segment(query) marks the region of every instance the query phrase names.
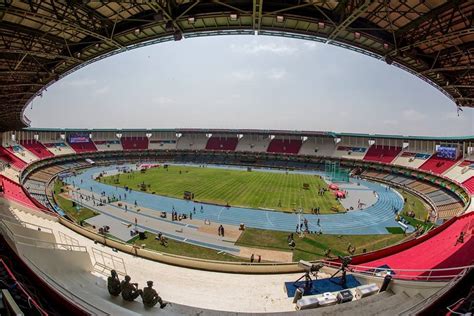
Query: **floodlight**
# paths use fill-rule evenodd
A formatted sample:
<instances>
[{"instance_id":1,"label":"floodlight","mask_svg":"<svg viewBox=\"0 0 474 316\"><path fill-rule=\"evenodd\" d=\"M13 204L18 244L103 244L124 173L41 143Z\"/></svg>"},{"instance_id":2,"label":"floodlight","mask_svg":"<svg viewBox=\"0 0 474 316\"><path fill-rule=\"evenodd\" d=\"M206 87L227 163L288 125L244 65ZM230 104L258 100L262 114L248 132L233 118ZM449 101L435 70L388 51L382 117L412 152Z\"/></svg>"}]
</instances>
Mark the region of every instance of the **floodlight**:
<instances>
[{"instance_id":1,"label":"floodlight","mask_svg":"<svg viewBox=\"0 0 474 316\"><path fill-rule=\"evenodd\" d=\"M238 15L235 13L231 13L230 16L230 20L232 21L236 21L238 19Z\"/></svg>"},{"instance_id":2,"label":"floodlight","mask_svg":"<svg viewBox=\"0 0 474 316\"><path fill-rule=\"evenodd\" d=\"M195 22L195 17L189 17L188 20L189 25L190 24L194 24Z\"/></svg>"},{"instance_id":3,"label":"floodlight","mask_svg":"<svg viewBox=\"0 0 474 316\"><path fill-rule=\"evenodd\" d=\"M285 18L283 18L285 17L281 15L277 15L276 19L278 23L283 23Z\"/></svg>"}]
</instances>

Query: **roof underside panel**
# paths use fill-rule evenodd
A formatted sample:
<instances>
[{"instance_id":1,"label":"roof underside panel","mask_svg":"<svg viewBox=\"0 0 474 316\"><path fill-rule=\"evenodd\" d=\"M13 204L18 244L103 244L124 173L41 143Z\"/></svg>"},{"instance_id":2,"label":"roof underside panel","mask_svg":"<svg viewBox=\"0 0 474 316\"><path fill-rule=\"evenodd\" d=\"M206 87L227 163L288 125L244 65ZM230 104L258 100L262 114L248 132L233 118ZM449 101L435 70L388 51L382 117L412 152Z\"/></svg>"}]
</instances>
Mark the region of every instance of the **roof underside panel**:
<instances>
[{"instance_id":1,"label":"roof underside panel","mask_svg":"<svg viewBox=\"0 0 474 316\"><path fill-rule=\"evenodd\" d=\"M416 75L441 91L459 106L474 107L474 74L473 70L474 48L474 1L448 0L441 1L433 0L353 0L297 1L293 0L265 1L261 0L197 1L188 0L130 1L117 2L103 1L67 1L39 0L23 1L7 0L0 3L0 131L18 129L28 124L28 119L22 114L25 106L51 84L72 72L99 59L134 48L161 42L189 37L235 34L260 34L292 37L323 42L348 48L384 60Z\"/></svg>"}]
</instances>

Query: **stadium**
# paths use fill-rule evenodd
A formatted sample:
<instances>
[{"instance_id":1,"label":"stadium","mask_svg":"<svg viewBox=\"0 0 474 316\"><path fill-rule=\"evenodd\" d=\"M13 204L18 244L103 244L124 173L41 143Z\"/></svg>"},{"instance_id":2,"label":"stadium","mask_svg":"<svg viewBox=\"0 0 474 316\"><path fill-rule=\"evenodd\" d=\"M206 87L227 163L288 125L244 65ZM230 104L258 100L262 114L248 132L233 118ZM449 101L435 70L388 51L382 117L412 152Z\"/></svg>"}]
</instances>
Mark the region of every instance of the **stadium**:
<instances>
[{"instance_id":1,"label":"stadium","mask_svg":"<svg viewBox=\"0 0 474 316\"><path fill-rule=\"evenodd\" d=\"M236 315L259 314L284 315L471 315L474 309L474 136L422 136L306 130L205 128L34 128L25 114L29 105L62 79L97 61L141 47L199 37L233 35L264 35L324 43L359 53L410 73L447 97L459 113L474 106L474 2L433 0L269 1L258 0L204 1L173 0L151 1L3 1L0 5L1 55L0 68L0 264L1 294L0 315Z\"/></svg>"}]
</instances>

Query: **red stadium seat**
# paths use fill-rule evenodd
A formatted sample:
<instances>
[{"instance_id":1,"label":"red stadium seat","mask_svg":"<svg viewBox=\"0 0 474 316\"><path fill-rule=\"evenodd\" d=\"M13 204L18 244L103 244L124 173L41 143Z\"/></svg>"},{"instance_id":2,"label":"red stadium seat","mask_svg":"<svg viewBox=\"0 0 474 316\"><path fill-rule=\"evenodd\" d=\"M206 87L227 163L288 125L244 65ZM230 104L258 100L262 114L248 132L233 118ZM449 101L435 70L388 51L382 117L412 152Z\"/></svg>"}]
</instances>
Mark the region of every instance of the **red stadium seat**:
<instances>
[{"instance_id":1,"label":"red stadium seat","mask_svg":"<svg viewBox=\"0 0 474 316\"><path fill-rule=\"evenodd\" d=\"M93 142L90 139L89 142L79 143L68 143L71 148L78 153L87 152L94 152L98 150Z\"/></svg>"},{"instance_id":2,"label":"red stadium seat","mask_svg":"<svg viewBox=\"0 0 474 316\"><path fill-rule=\"evenodd\" d=\"M54 154L47 150L47 149L44 145L39 142L35 140L28 140L24 141L20 141L20 144L36 156L41 159L51 157L55 156L54 155Z\"/></svg>"},{"instance_id":3,"label":"red stadium seat","mask_svg":"<svg viewBox=\"0 0 474 316\"><path fill-rule=\"evenodd\" d=\"M419 167L419 169L427 171L430 171L436 174L441 174L448 170L449 169L454 165L456 164L459 159L458 160L454 160L446 158L442 158L438 157L434 155L428 159L424 164Z\"/></svg>"},{"instance_id":4,"label":"red stadium seat","mask_svg":"<svg viewBox=\"0 0 474 316\"><path fill-rule=\"evenodd\" d=\"M398 155L401 152L402 148L400 147L384 146L378 145L374 145L370 147L369 148L365 156L364 155L364 160L368 161L372 161L386 163L391 163Z\"/></svg>"},{"instance_id":5,"label":"red stadium seat","mask_svg":"<svg viewBox=\"0 0 474 316\"><path fill-rule=\"evenodd\" d=\"M274 138L270 143L267 149L267 152L274 153L281 153L298 154L299 151L302 145L302 140L298 139L289 139L291 140L278 139Z\"/></svg>"},{"instance_id":6,"label":"red stadium seat","mask_svg":"<svg viewBox=\"0 0 474 316\"><path fill-rule=\"evenodd\" d=\"M206 147L207 150L214 150L231 151L235 151L238 142L238 138L236 137L217 137L211 136L208 141Z\"/></svg>"},{"instance_id":7,"label":"red stadium seat","mask_svg":"<svg viewBox=\"0 0 474 316\"><path fill-rule=\"evenodd\" d=\"M148 149L148 144L149 140L148 137L122 137L121 140L122 146L124 150L143 150Z\"/></svg>"},{"instance_id":8,"label":"red stadium seat","mask_svg":"<svg viewBox=\"0 0 474 316\"><path fill-rule=\"evenodd\" d=\"M470 192L468 193L474 194L474 175L467 180L462 183L465 188Z\"/></svg>"},{"instance_id":9,"label":"red stadium seat","mask_svg":"<svg viewBox=\"0 0 474 316\"><path fill-rule=\"evenodd\" d=\"M24 205L32 208L37 209L35 203L31 201L29 197L25 194L21 186L15 182L5 177L0 175L0 183L3 189L3 195L6 199L15 201Z\"/></svg>"},{"instance_id":10,"label":"red stadium seat","mask_svg":"<svg viewBox=\"0 0 474 316\"><path fill-rule=\"evenodd\" d=\"M18 170L20 170L24 168L24 167L28 164L16 156L10 151L3 147L0 147L0 159L14 168Z\"/></svg>"}]
</instances>

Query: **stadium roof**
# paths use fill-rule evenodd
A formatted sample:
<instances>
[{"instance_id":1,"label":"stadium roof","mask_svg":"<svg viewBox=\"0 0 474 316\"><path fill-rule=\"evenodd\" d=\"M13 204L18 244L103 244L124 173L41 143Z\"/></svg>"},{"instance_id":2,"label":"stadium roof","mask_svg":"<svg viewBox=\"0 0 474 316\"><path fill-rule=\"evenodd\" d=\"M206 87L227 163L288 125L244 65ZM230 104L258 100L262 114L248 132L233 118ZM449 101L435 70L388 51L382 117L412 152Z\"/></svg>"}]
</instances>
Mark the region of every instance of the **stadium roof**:
<instances>
[{"instance_id":1,"label":"stadium roof","mask_svg":"<svg viewBox=\"0 0 474 316\"><path fill-rule=\"evenodd\" d=\"M318 41L348 48L385 61L410 72L439 89L459 106L474 107L474 72L473 68L474 50L474 0L308 0L304 1L288 0L268 1L258 0L197 1L189 0L78 1L30 0L26 1L4 0L0 5L0 130L15 130L29 124L28 120L23 114L24 107L35 97L39 95L52 83L72 72L90 63L108 56L146 45L189 37L234 34L258 34L290 37Z\"/></svg>"},{"instance_id":2,"label":"stadium roof","mask_svg":"<svg viewBox=\"0 0 474 316\"><path fill-rule=\"evenodd\" d=\"M250 134L255 135L267 135L290 136L321 137L329 137L333 138L342 137L355 137L371 139L387 139L410 140L446 141L474 141L474 135L462 136L414 136L394 135L372 134L350 133L340 133L328 131L301 131L279 130L267 130L245 129L189 129L191 128L183 129L178 128L174 129L86 129L80 128L76 129L72 128L30 128L23 129L26 131L35 132L81 133L107 132L116 133L134 133L136 132L145 134L150 133L179 133L216 134L246 135Z\"/></svg>"}]
</instances>

